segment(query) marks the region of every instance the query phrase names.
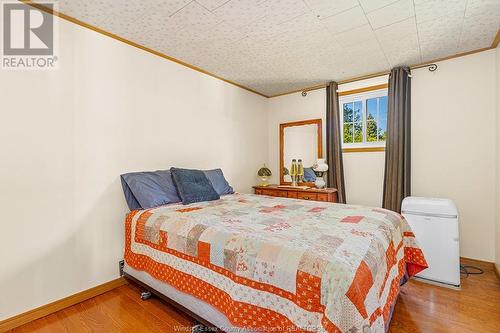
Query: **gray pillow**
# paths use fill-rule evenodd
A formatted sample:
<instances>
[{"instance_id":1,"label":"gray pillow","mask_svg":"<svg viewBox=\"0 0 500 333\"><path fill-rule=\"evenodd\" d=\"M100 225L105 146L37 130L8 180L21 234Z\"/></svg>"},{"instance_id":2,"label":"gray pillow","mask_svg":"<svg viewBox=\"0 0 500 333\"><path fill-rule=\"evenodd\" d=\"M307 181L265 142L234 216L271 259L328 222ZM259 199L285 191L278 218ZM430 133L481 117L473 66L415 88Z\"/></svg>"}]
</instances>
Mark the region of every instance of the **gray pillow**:
<instances>
[{"instance_id":1,"label":"gray pillow","mask_svg":"<svg viewBox=\"0 0 500 333\"><path fill-rule=\"evenodd\" d=\"M159 206L171 203L180 202L181 200L177 192L177 188L173 182L172 176L170 170L158 170L160 171L148 172L139 172L129 173L121 175L122 185L127 203L131 210L140 209L145 209Z\"/></svg>"},{"instance_id":2,"label":"gray pillow","mask_svg":"<svg viewBox=\"0 0 500 333\"><path fill-rule=\"evenodd\" d=\"M221 169L214 169L212 170L206 170L204 171L205 175L208 179L212 185L214 189L219 195L232 194L234 193L234 191L225 178Z\"/></svg>"},{"instance_id":3,"label":"gray pillow","mask_svg":"<svg viewBox=\"0 0 500 333\"><path fill-rule=\"evenodd\" d=\"M221 198L215 190L203 171L199 170L195 170L175 168L171 168L170 170L178 192L182 200L183 204L189 204L199 202L217 200Z\"/></svg>"}]
</instances>

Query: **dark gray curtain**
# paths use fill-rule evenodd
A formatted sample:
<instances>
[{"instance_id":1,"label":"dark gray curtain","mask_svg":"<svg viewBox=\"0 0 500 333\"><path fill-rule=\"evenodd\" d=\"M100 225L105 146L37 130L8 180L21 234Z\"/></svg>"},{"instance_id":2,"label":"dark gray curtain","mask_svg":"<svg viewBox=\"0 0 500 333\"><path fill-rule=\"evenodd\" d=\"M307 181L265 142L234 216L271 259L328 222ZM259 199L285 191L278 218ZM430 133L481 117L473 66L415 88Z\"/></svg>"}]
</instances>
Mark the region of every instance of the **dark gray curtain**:
<instances>
[{"instance_id":1,"label":"dark gray curtain","mask_svg":"<svg viewBox=\"0 0 500 333\"><path fill-rule=\"evenodd\" d=\"M383 197L383 207L400 213L402 200L407 196L411 195L411 87L410 68L404 67L391 69L389 80L388 103L387 128L387 133L385 157L385 167Z\"/></svg>"},{"instance_id":2,"label":"dark gray curtain","mask_svg":"<svg viewBox=\"0 0 500 333\"><path fill-rule=\"evenodd\" d=\"M330 82L326 88L326 101L327 105L326 116L326 141L327 159L326 161L329 167L327 174L327 186L338 190L338 203L346 203L343 164L341 143L342 129L341 131L339 104L337 90L338 86L336 82Z\"/></svg>"}]
</instances>

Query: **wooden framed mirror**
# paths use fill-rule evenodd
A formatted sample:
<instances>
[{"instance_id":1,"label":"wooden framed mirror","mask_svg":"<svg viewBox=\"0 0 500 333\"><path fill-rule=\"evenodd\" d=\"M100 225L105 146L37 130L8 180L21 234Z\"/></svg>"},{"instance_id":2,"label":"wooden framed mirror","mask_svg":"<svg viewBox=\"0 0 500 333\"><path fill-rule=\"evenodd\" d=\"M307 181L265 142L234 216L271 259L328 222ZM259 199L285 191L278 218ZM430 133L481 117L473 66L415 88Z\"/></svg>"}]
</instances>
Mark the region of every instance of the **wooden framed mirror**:
<instances>
[{"instance_id":1,"label":"wooden framed mirror","mask_svg":"<svg viewBox=\"0 0 500 333\"><path fill-rule=\"evenodd\" d=\"M297 184L303 186L314 186L314 182L316 177L311 167L316 163L318 158L323 158L322 149L322 119L307 120L280 124L280 185L291 185L291 179L287 173L290 169L292 159L302 159L304 170L304 181Z\"/></svg>"}]
</instances>

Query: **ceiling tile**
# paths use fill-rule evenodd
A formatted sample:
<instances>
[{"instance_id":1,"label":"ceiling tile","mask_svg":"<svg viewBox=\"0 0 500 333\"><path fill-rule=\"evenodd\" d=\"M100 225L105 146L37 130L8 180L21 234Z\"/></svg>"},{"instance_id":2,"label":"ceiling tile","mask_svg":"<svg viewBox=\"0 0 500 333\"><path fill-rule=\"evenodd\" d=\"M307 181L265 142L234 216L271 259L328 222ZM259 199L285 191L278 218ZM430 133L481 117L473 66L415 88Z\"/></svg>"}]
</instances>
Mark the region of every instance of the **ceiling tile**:
<instances>
[{"instance_id":1,"label":"ceiling tile","mask_svg":"<svg viewBox=\"0 0 500 333\"><path fill-rule=\"evenodd\" d=\"M350 46L344 50L354 66L358 66L369 67L374 64L383 64L387 68L389 64L379 42L375 38L370 40L366 40L365 42Z\"/></svg>"},{"instance_id":2,"label":"ceiling tile","mask_svg":"<svg viewBox=\"0 0 500 333\"><path fill-rule=\"evenodd\" d=\"M370 25L367 24L360 27L355 28L348 31L337 34L335 34L335 38L343 47L347 47L358 44L363 44L363 42L372 40L376 40L376 37Z\"/></svg>"},{"instance_id":3,"label":"ceiling tile","mask_svg":"<svg viewBox=\"0 0 500 333\"><path fill-rule=\"evenodd\" d=\"M357 0L339 0L335 1L327 0L304 0L309 7L310 7L312 11L318 18L323 19L328 17L342 12L349 9L353 8L359 4Z\"/></svg>"},{"instance_id":4,"label":"ceiling tile","mask_svg":"<svg viewBox=\"0 0 500 333\"><path fill-rule=\"evenodd\" d=\"M492 42L494 39L500 26L499 25L498 14L495 12L488 12L482 15L478 15L464 18L464 22L459 44L459 52L466 52L477 49L491 46Z\"/></svg>"},{"instance_id":5,"label":"ceiling tile","mask_svg":"<svg viewBox=\"0 0 500 333\"><path fill-rule=\"evenodd\" d=\"M314 32L321 29L322 25L320 24L320 20L312 13L308 13L304 14L287 21L283 22L276 26L277 31L281 33L303 32L305 34Z\"/></svg>"},{"instance_id":6,"label":"ceiling tile","mask_svg":"<svg viewBox=\"0 0 500 333\"><path fill-rule=\"evenodd\" d=\"M431 61L438 59L447 57L447 56L456 54L458 49L456 43L449 42L434 46L430 45L422 45L421 48L422 58L422 62L426 62Z\"/></svg>"},{"instance_id":7,"label":"ceiling tile","mask_svg":"<svg viewBox=\"0 0 500 333\"><path fill-rule=\"evenodd\" d=\"M398 65L409 65L490 46L499 27L500 17L500 0L413 0L398 0L305 0L88 0L84 1L60 0L59 11L127 39L268 95L276 94L332 80L340 80L386 70Z\"/></svg>"},{"instance_id":8,"label":"ceiling tile","mask_svg":"<svg viewBox=\"0 0 500 333\"><path fill-rule=\"evenodd\" d=\"M479 15L483 15L489 13L495 13L498 18L498 21L500 21L500 0L468 0L466 8L465 15L467 17Z\"/></svg>"},{"instance_id":9,"label":"ceiling tile","mask_svg":"<svg viewBox=\"0 0 500 333\"><path fill-rule=\"evenodd\" d=\"M258 40L264 40L280 34L302 33L304 34L313 32L321 28L319 19L312 13L308 12L308 13L298 16L284 22L277 24L271 20L270 20L265 17L254 23L239 29L242 31L248 36Z\"/></svg>"},{"instance_id":10,"label":"ceiling tile","mask_svg":"<svg viewBox=\"0 0 500 333\"><path fill-rule=\"evenodd\" d=\"M161 38L162 39L179 39L181 34L185 37L188 36L198 36L203 37L207 31L213 28L222 21L219 18L205 8L195 2L191 2L172 14L172 9L167 1L164 4L154 8L138 18L133 24L135 28L133 31L125 31L129 35L142 35L142 37L149 39Z\"/></svg>"},{"instance_id":11,"label":"ceiling tile","mask_svg":"<svg viewBox=\"0 0 500 333\"><path fill-rule=\"evenodd\" d=\"M362 8L358 6L353 8L336 15L332 16L321 21L324 27L328 29L333 33L338 33L343 32L367 24L368 22Z\"/></svg>"},{"instance_id":12,"label":"ceiling tile","mask_svg":"<svg viewBox=\"0 0 500 333\"><path fill-rule=\"evenodd\" d=\"M206 31L205 41L209 43L216 41L224 42L226 44L231 44L246 37L246 35L242 32L237 29L233 28L232 26L225 22L221 22L210 29Z\"/></svg>"},{"instance_id":13,"label":"ceiling tile","mask_svg":"<svg viewBox=\"0 0 500 333\"><path fill-rule=\"evenodd\" d=\"M409 65L421 62L421 58L419 46L418 37L415 21L413 17L403 21L399 22L392 25L375 30L375 33L391 66L403 65Z\"/></svg>"},{"instance_id":14,"label":"ceiling tile","mask_svg":"<svg viewBox=\"0 0 500 333\"><path fill-rule=\"evenodd\" d=\"M459 37L463 22L463 17L450 16L448 17L444 17L437 19L419 23L417 25L419 36L421 43L426 43L430 40L434 39L435 40L442 41L448 39L453 36Z\"/></svg>"},{"instance_id":15,"label":"ceiling tile","mask_svg":"<svg viewBox=\"0 0 500 333\"><path fill-rule=\"evenodd\" d=\"M375 34L376 34L380 42L392 45L397 48L400 42L406 43L405 41L412 41L418 42L417 37L417 33L415 21L413 17L397 23L392 25L380 28L375 30Z\"/></svg>"},{"instance_id":16,"label":"ceiling tile","mask_svg":"<svg viewBox=\"0 0 500 333\"><path fill-rule=\"evenodd\" d=\"M70 16L75 17L86 22L90 24L97 25L105 21L109 14L107 10L112 2L112 0L108 0L109 4L105 1L93 0L82 2L79 1L77 2L69 0L61 0L55 5L59 7L55 9ZM36 0L33 2L44 2L41 0Z\"/></svg>"},{"instance_id":17,"label":"ceiling tile","mask_svg":"<svg viewBox=\"0 0 500 333\"><path fill-rule=\"evenodd\" d=\"M439 58L457 53L458 44L463 23L463 17L449 16L417 24L418 33L423 60L426 61Z\"/></svg>"},{"instance_id":18,"label":"ceiling tile","mask_svg":"<svg viewBox=\"0 0 500 333\"><path fill-rule=\"evenodd\" d=\"M450 38L440 42L436 40L426 43L421 43L420 48L422 56L422 60L424 62L441 58L456 54L458 53L458 38Z\"/></svg>"},{"instance_id":19,"label":"ceiling tile","mask_svg":"<svg viewBox=\"0 0 500 333\"><path fill-rule=\"evenodd\" d=\"M413 0L401 0L396 2L379 9L373 11L367 14L368 19L372 27L375 29L395 23L406 19L414 15L414 7Z\"/></svg>"},{"instance_id":20,"label":"ceiling tile","mask_svg":"<svg viewBox=\"0 0 500 333\"><path fill-rule=\"evenodd\" d=\"M231 0L221 6L213 11L213 13L223 20L232 25L236 27L242 27L258 20L266 15L266 13L261 5L266 1L264 0Z\"/></svg>"},{"instance_id":21,"label":"ceiling tile","mask_svg":"<svg viewBox=\"0 0 500 333\"><path fill-rule=\"evenodd\" d=\"M417 22L422 22L435 19L446 16L463 16L465 11L465 7L467 0L429 0L419 3L415 3L415 7Z\"/></svg>"},{"instance_id":22,"label":"ceiling tile","mask_svg":"<svg viewBox=\"0 0 500 333\"><path fill-rule=\"evenodd\" d=\"M230 0L196 0L198 3L207 9L211 11L212 11L229 1Z\"/></svg>"},{"instance_id":23,"label":"ceiling tile","mask_svg":"<svg viewBox=\"0 0 500 333\"><path fill-rule=\"evenodd\" d=\"M265 19L274 23L279 24L293 18L310 12L309 8L306 5L303 0L274 0L272 1L266 1L260 4L261 9L265 14Z\"/></svg>"},{"instance_id":24,"label":"ceiling tile","mask_svg":"<svg viewBox=\"0 0 500 333\"><path fill-rule=\"evenodd\" d=\"M398 0L359 0L360 3L366 13L370 12L377 9L381 8L397 1Z\"/></svg>"},{"instance_id":25,"label":"ceiling tile","mask_svg":"<svg viewBox=\"0 0 500 333\"><path fill-rule=\"evenodd\" d=\"M196 2L193 1L172 15L169 19L165 20L164 26L168 28L171 31L178 31L186 29L192 31L197 31L202 32L212 28L222 21L221 19Z\"/></svg>"}]
</instances>

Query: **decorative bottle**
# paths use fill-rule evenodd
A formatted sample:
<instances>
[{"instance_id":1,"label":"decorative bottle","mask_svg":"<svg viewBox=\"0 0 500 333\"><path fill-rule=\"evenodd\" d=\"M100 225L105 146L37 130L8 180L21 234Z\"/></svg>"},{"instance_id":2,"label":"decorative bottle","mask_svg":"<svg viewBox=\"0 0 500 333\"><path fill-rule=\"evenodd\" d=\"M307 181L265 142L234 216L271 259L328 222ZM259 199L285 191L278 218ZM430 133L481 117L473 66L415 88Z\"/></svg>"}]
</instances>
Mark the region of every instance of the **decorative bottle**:
<instances>
[{"instance_id":1,"label":"decorative bottle","mask_svg":"<svg viewBox=\"0 0 500 333\"><path fill-rule=\"evenodd\" d=\"M304 182L304 170L303 166L302 161L301 159L298 159L297 180L298 183Z\"/></svg>"},{"instance_id":2,"label":"decorative bottle","mask_svg":"<svg viewBox=\"0 0 500 333\"><path fill-rule=\"evenodd\" d=\"M290 170L290 174L292 181L292 186L297 186L297 174L298 172L297 167L297 163L295 159L292 159L292 162Z\"/></svg>"}]
</instances>

